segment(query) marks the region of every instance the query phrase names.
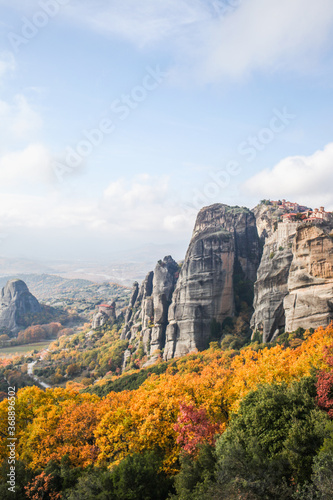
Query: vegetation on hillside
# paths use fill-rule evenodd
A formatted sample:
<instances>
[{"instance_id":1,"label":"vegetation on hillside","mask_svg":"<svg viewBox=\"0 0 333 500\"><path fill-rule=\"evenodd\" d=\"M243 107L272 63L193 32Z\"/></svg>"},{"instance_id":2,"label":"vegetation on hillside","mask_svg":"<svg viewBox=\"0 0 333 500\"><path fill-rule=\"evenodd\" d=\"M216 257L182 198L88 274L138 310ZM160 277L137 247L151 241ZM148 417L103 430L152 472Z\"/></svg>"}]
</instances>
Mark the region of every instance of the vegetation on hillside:
<instances>
[{"instance_id":1,"label":"vegetation on hillside","mask_svg":"<svg viewBox=\"0 0 333 500\"><path fill-rule=\"evenodd\" d=\"M258 499L327 499L333 488L333 427L332 423L333 357L333 325L324 329L286 335L274 345L251 344L239 350L222 350L215 342L209 350L163 364L161 373L150 371L136 384L133 374L125 374L99 387L104 389L99 395L79 392L70 387L42 390L35 387L26 387L18 391L16 403L17 498L40 498L167 499L225 498ZM7 434L7 400L0 403L0 453L4 461L0 474L0 498L9 498L6 488Z\"/></svg>"}]
</instances>

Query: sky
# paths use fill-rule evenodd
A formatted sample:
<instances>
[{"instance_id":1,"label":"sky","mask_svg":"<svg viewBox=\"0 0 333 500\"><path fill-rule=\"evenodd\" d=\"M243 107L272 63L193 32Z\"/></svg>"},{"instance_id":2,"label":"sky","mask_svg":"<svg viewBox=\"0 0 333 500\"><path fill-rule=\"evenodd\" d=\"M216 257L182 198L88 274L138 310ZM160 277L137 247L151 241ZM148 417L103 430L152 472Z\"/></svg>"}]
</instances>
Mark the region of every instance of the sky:
<instances>
[{"instance_id":1,"label":"sky","mask_svg":"<svg viewBox=\"0 0 333 500\"><path fill-rule=\"evenodd\" d=\"M102 261L118 259L143 247L170 247L178 259L184 256L198 211L204 206L216 203L253 207L263 198L284 198L314 207L323 205L333 211L333 59L333 1L327 0L127 0L0 0L0 255L7 257L70 260L94 259Z\"/></svg>"}]
</instances>

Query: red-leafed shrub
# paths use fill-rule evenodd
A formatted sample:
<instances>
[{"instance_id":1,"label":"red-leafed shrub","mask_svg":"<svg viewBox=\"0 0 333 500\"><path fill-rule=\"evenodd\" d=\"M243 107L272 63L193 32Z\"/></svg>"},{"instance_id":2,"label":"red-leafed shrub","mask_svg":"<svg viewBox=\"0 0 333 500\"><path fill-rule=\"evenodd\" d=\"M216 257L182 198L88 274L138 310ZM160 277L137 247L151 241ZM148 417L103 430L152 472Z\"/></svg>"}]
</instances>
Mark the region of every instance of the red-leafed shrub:
<instances>
[{"instance_id":1,"label":"red-leafed shrub","mask_svg":"<svg viewBox=\"0 0 333 500\"><path fill-rule=\"evenodd\" d=\"M52 475L47 475L43 472L34 478L34 480L25 487L26 497L32 500L37 500L41 499L48 500L61 500L62 497L61 494L54 491L52 483L53 483Z\"/></svg>"},{"instance_id":2,"label":"red-leafed shrub","mask_svg":"<svg viewBox=\"0 0 333 500\"><path fill-rule=\"evenodd\" d=\"M177 443L182 445L183 450L191 454L195 453L199 444L204 443L214 444L216 435L220 429L219 424L212 423L205 409L198 409L193 405L182 404L180 407L180 411L177 422L174 426L174 430L178 433Z\"/></svg>"}]
</instances>

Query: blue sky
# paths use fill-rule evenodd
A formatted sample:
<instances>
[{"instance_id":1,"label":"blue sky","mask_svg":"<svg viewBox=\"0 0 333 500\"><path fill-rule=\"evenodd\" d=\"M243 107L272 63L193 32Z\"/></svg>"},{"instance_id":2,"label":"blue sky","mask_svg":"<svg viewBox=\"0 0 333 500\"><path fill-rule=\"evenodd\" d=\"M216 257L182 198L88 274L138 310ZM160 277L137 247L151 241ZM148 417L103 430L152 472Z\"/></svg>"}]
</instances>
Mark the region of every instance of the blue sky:
<instances>
[{"instance_id":1,"label":"blue sky","mask_svg":"<svg viewBox=\"0 0 333 500\"><path fill-rule=\"evenodd\" d=\"M332 49L333 5L330 0L211 0L0 0L0 254L6 256L63 259L107 259L143 245L169 245L179 259L184 255L197 212L202 206L217 202L253 207L262 198L286 198L315 206L323 204L333 211L332 183L333 179L333 78Z\"/></svg>"}]
</instances>

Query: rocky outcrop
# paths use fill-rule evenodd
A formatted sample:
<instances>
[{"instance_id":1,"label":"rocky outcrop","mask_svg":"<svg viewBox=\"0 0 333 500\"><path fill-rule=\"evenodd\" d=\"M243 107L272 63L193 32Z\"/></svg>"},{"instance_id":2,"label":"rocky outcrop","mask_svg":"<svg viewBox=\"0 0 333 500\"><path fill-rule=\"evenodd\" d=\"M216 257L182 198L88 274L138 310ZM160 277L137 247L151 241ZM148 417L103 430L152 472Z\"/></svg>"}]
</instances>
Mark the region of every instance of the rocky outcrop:
<instances>
[{"instance_id":1,"label":"rocky outcrop","mask_svg":"<svg viewBox=\"0 0 333 500\"><path fill-rule=\"evenodd\" d=\"M288 294L284 300L284 305L286 320L285 327L287 331L293 331L300 327L305 328L315 328L328 325L333 319L333 224L322 224L320 225L305 225L299 227L293 245L293 260L290 269L288 280Z\"/></svg>"},{"instance_id":2,"label":"rocky outcrop","mask_svg":"<svg viewBox=\"0 0 333 500\"><path fill-rule=\"evenodd\" d=\"M116 318L116 301L112 301L111 303L98 306L98 310L94 315L92 321L92 329L97 329L101 327L107 323L109 323L115 320Z\"/></svg>"},{"instance_id":3,"label":"rocky outcrop","mask_svg":"<svg viewBox=\"0 0 333 500\"><path fill-rule=\"evenodd\" d=\"M146 354L153 355L156 350L160 350L164 348L165 340L165 334L167 325L168 311L172 296L178 276L179 266L171 256L167 256L158 262L153 272L149 272L140 287L135 282L134 284L129 306L125 315L125 324L121 338L131 341L142 341Z\"/></svg>"},{"instance_id":4,"label":"rocky outcrop","mask_svg":"<svg viewBox=\"0 0 333 500\"><path fill-rule=\"evenodd\" d=\"M277 229L280 222L282 222L282 216L287 213L293 213L298 210L307 211L311 211L310 207L301 206L297 204L291 204L287 202L284 207L276 202L270 202L267 200L260 203L252 210L256 218L256 223L259 237L262 243L265 244L265 241L273 235Z\"/></svg>"},{"instance_id":5,"label":"rocky outcrop","mask_svg":"<svg viewBox=\"0 0 333 500\"><path fill-rule=\"evenodd\" d=\"M125 323L121 337L123 339L132 340L136 338L138 332L148 327L153 310L152 305L153 272L151 270L147 275L140 287L137 282L134 283L130 300L125 316Z\"/></svg>"},{"instance_id":6,"label":"rocky outcrop","mask_svg":"<svg viewBox=\"0 0 333 500\"><path fill-rule=\"evenodd\" d=\"M159 261L155 268L153 282L153 303L154 317L153 321L154 325L151 330L150 343L150 353L153 354L156 350L165 348L166 330L168 322L168 312L175 286L178 277L179 267L177 263L170 256L166 256L163 261Z\"/></svg>"},{"instance_id":7,"label":"rocky outcrop","mask_svg":"<svg viewBox=\"0 0 333 500\"><path fill-rule=\"evenodd\" d=\"M308 328L328 324L333 318L333 217L325 212L325 220L313 220L306 215L306 220L302 222L301 216L285 217L284 208L274 203L264 202L253 210L219 204L204 208L199 212L185 259L180 270L172 257L167 257L158 263L154 271L149 273L141 286L135 282L129 306L125 315L125 325L121 338L129 340L132 345L127 354L126 363L136 345L140 345L150 357L148 363L157 359L156 351L164 349L163 358L167 360L185 355L190 352L207 348L214 336L228 335L232 327L238 335L245 324L245 339L249 329L249 321L254 307L251 323L253 334L259 331L264 342L272 341L285 330L292 331L299 327ZM252 302L251 292L254 288L254 298Z\"/></svg>"},{"instance_id":8,"label":"rocky outcrop","mask_svg":"<svg viewBox=\"0 0 333 500\"><path fill-rule=\"evenodd\" d=\"M333 318L333 274L332 270L333 260L333 243L332 239L333 221L331 216L327 213L326 220L286 223L280 222L276 223L276 212L270 207L256 209L257 218L257 226L261 228L262 234L267 234L265 241L262 258L258 271L255 285L254 312L251 322L251 327L254 333L258 331L262 336L263 343L274 340L283 331L293 331L300 327L305 328L315 328L321 325L327 325Z\"/></svg>"},{"instance_id":9,"label":"rocky outcrop","mask_svg":"<svg viewBox=\"0 0 333 500\"><path fill-rule=\"evenodd\" d=\"M280 220L280 216L285 212L274 206L261 203L262 204L257 205L253 210L256 220L257 230L260 239L263 245L266 240L271 237L277 228L277 225Z\"/></svg>"},{"instance_id":10,"label":"rocky outcrop","mask_svg":"<svg viewBox=\"0 0 333 500\"><path fill-rule=\"evenodd\" d=\"M0 329L16 334L22 328L25 321L29 315L35 315L41 312L42 308L37 299L30 293L26 284L21 280L10 280L1 291L0 298Z\"/></svg>"},{"instance_id":11,"label":"rocky outcrop","mask_svg":"<svg viewBox=\"0 0 333 500\"><path fill-rule=\"evenodd\" d=\"M201 350L207 348L211 333L212 319L222 324L227 317L232 317L235 313L234 270L239 265L244 278L250 285L254 283L260 259L260 247L254 214L246 208L232 207L220 204L215 204L200 211L197 218L192 237L172 300L169 310L164 356L166 360L184 355L196 349Z\"/></svg>"},{"instance_id":12,"label":"rocky outcrop","mask_svg":"<svg viewBox=\"0 0 333 500\"><path fill-rule=\"evenodd\" d=\"M277 230L266 240L260 265L258 269L257 278L254 288L254 313L251 320L251 327L254 332L257 331L262 335L263 342L271 341L274 337L283 331L285 327L285 314L283 302L288 293L288 280L291 263L293 258L292 245L296 232L296 225L290 224L279 224Z\"/></svg>"}]
</instances>

